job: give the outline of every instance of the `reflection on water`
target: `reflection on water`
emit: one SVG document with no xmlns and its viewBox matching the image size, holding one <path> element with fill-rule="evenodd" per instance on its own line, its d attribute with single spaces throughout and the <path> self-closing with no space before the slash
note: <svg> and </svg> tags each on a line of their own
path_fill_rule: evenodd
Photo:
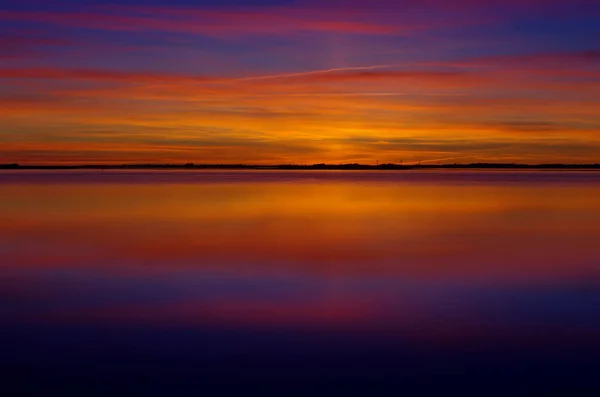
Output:
<svg viewBox="0 0 600 397">
<path fill-rule="evenodd" d="M 103 393 L 125 390 L 161 395 L 190 393 L 217 387 L 235 391 L 254 386 L 384 390 L 396 387 L 442 388 L 453 386 L 586 390 L 599 387 L 595 380 L 600 343 L 600 172 L 323 172 L 302 171 L 202 172 L 0 172 L 0 309 L 4 373 L 10 374 L 18 391 L 69 390 Z"/>
</svg>

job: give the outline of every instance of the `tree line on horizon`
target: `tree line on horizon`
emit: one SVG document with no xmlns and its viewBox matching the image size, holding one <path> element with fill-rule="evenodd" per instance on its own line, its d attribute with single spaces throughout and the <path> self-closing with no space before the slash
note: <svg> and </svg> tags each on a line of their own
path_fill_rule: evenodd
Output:
<svg viewBox="0 0 600 397">
<path fill-rule="evenodd" d="M 459 163 L 445 164 L 408 164 L 386 163 L 370 165 L 356 163 L 338 164 L 332 164 L 320 163 L 309 165 L 286 164 L 274 165 L 230 164 L 197 164 L 193 163 L 177 164 L 132 164 L 110 165 L 85 164 L 79 165 L 21 165 L 17 163 L 10 164 L 0 164 L 0 169 L 285 169 L 310 169 L 325 170 L 329 169 L 364 170 L 383 170 L 395 169 L 399 170 L 416 169 L 518 169 L 546 169 L 550 168 L 563 169 L 600 169 L 600 164 L 571 164 L 559 163 L 537 164 L 502 163 L 475 163 L 463 164 Z"/>
</svg>

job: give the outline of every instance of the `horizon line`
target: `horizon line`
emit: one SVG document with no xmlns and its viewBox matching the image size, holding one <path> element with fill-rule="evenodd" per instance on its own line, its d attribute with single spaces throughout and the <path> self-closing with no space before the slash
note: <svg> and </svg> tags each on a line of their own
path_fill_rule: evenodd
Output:
<svg viewBox="0 0 600 397">
<path fill-rule="evenodd" d="M 330 168 L 355 169 L 386 169 L 433 168 L 600 168 L 600 162 L 590 163 L 542 163 L 530 164 L 526 163 L 486 162 L 456 163 L 432 164 L 428 161 L 416 162 L 403 163 L 381 163 L 371 164 L 349 163 L 321 163 L 303 164 L 293 163 L 271 164 L 233 163 L 195 163 L 191 162 L 179 163 L 112 163 L 106 164 L 94 163 L 90 164 L 80 163 L 64 164 L 66 163 L 38 164 L 0 163 L 0 169 L 75 169 L 79 168 L 98 169 L 143 168 L 229 168 L 243 168 L 250 169 L 254 168 L 281 169 L 326 169 Z"/>
</svg>

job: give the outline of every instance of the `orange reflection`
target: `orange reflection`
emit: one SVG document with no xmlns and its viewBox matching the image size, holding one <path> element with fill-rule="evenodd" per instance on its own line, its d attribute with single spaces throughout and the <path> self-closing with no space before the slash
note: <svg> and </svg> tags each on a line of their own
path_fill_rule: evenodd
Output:
<svg viewBox="0 0 600 397">
<path fill-rule="evenodd" d="M 306 180 L 300 183 L 269 183 L 95 184 L 4 185 L 0 204 L 2 208 L 0 238 L 3 242 L 4 268 L 75 267 L 97 267 L 116 266 L 123 270 L 136 269 L 159 272 L 178 267 L 245 273 L 304 273 L 335 277 L 354 275 L 373 276 L 387 274 L 416 277 L 498 277 L 511 279 L 597 275 L 600 256 L 597 247 L 600 227 L 600 186 L 542 184 L 534 186 L 514 185 L 472 185 L 409 183 L 366 184 L 362 182 L 320 183 Z"/>
</svg>

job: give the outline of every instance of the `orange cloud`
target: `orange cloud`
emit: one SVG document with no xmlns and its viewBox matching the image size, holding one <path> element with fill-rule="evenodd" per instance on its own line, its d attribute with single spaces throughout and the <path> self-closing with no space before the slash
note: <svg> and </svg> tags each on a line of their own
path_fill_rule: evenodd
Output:
<svg viewBox="0 0 600 397">
<path fill-rule="evenodd" d="M 8 82 L 0 99 L 0 113 L 4 120 L 0 135 L 5 143 L 0 153 L 0 162 L 53 161 L 70 162 L 176 162 L 180 159 L 198 162 L 258 162 L 262 163 L 373 162 L 382 158 L 413 160 L 465 158 L 506 159 L 534 162 L 546 162 L 554 158 L 596 162 L 594 151 L 599 147 L 597 109 L 600 99 L 594 66 L 597 55 L 593 50 L 571 54 L 476 58 L 445 64 L 387 64 L 312 70 L 288 73 L 223 77 L 204 75 L 115 71 L 99 69 L 33 68 L 0 68 L 0 77 Z M 388 145 L 373 147 L 372 142 L 392 142 Z M 550 64 L 539 59 L 559 59 Z M 482 146 L 480 140 L 490 144 Z"/>
</svg>

